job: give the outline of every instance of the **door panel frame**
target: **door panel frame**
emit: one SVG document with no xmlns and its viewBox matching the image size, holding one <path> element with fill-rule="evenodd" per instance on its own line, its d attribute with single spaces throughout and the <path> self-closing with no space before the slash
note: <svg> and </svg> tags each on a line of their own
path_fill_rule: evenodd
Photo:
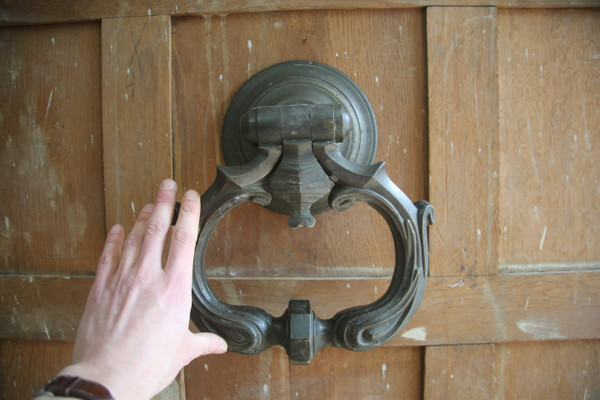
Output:
<svg viewBox="0 0 600 400">
<path fill-rule="evenodd" d="M 387 346 L 425 346 L 425 398 L 449 397 L 459 399 L 467 384 L 472 386 L 466 397 L 476 398 L 478 392 L 495 393 L 499 385 L 493 382 L 505 343 L 600 339 L 600 274 L 598 270 L 537 274 L 498 274 L 498 243 L 501 234 L 498 220 L 499 164 L 497 25 L 497 7 L 433 7 L 427 9 L 429 127 L 429 149 L 430 199 L 438 211 L 436 225 L 430 229 L 432 240 L 431 274 L 423 303 L 405 330 Z M 171 16 L 279 10 L 353 8 L 365 6 L 376 8 L 420 7 L 430 5 L 467 6 L 479 3 L 467 0 L 428 1 L 330 2 L 279 1 L 237 2 L 163 2 L 153 10 L 147 2 L 119 8 L 100 1 L 87 2 L 84 10 L 75 3 L 65 8 L 51 2 L 31 1 L 25 9 L 12 0 L 4 3 L 0 18 L 0 26 L 102 19 L 102 105 L 106 227 L 115 223 L 132 224 L 145 199 L 151 198 L 162 178 L 173 177 Z M 0 278 L 0 339 L 73 341 L 93 276 L 8 274 Z M 316 295 L 313 306 L 321 318 L 329 316 L 352 303 L 365 304 L 384 291 L 390 281 L 383 279 L 280 279 L 274 280 L 218 278 L 210 281 L 217 295 L 233 304 L 242 302 L 237 293 L 244 292 L 244 302 L 256 302 L 273 313 L 284 309 L 291 297 Z M 571 7 L 598 6 L 595 0 L 524 0 L 517 4 L 502 0 L 494 6 L 545 7 Z M 453 139 L 464 145 L 461 158 L 451 159 L 448 132 L 452 129 Z M 458 380 L 448 371 L 472 367 L 474 363 L 485 368 L 471 369 Z M 137 58 L 143 56 L 147 67 L 136 69 Z M 135 169 L 146 173 L 138 175 L 121 173 Z M 337 294 L 333 297 L 319 299 L 318 293 Z M 452 181 L 455 176 L 465 179 L 462 184 Z M 458 115 L 467 109 L 468 119 Z M 462 40 L 471 44 L 458 48 Z M 463 84 L 465 75 L 472 86 Z"/>
</svg>

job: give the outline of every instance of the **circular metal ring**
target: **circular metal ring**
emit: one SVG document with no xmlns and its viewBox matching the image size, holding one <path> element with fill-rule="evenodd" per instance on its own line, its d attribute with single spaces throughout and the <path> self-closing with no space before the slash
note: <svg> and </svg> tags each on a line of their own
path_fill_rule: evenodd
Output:
<svg viewBox="0 0 600 400">
<path fill-rule="evenodd" d="M 294 61 L 276 65 L 260 72 L 246 83 L 235 96 L 227 112 L 223 127 L 223 149 L 228 166 L 218 167 L 216 180 L 202 196 L 202 209 L 194 262 L 194 274 L 191 318 L 199 329 L 216 333 L 228 342 L 230 350 L 246 354 L 255 354 L 275 345 L 285 346 L 292 363 L 308 363 L 319 349 L 330 345 L 355 351 L 371 350 L 391 340 L 407 323 L 418 307 L 424 294 L 428 269 L 427 226 L 433 222 L 433 208 L 425 201 L 414 203 L 387 177 L 383 163 L 373 164 L 377 142 L 377 129 L 373 111 L 365 95 L 350 78 L 334 68 L 314 62 Z M 358 201 L 367 203 L 383 216 L 391 231 L 394 242 L 396 260 L 390 286 L 383 296 L 372 303 L 343 310 L 326 320 L 316 317 L 307 300 L 292 300 L 283 316 L 276 317 L 257 307 L 227 304 L 218 298 L 209 286 L 205 270 L 205 254 L 210 237 L 223 217 L 236 206 L 251 200 L 270 209 L 292 214 L 290 226 L 312 226 L 314 219 L 310 214 L 332 209 L 341 212 Z M 249 143 L 242 137 L 241 121 L 254 128 L 248 132 Z M 338 135 L 337 127 L 342 127 L 342 134 Z"/>
<path fill-rule="evenodd" d="M 310 344 L 312 351 L 308 361 L 321 347 L 332 346 L 358 351 L 373 349 L 388 342 L 404 327 L 416 310 L 422 299 L 426 285 L 428 264 L 427 247 L 427 226 L 433 222 L 433 209 L 428 203 L 423 201 L 413 204 L 386 174 L 383 163 L 369 166 L 358 166 L 346 160 L 340 153 L 338 144 L 315 145 L 315 151 L 327 173 L 337 177 L 336 186 L 329 197 L 330 207 L 337 211 L 343 211 L 357 201 L 366 202 L 383 216 L 391 230 L 395 245 L 396 261 L 391 283 L 385 294 L 373 303 L 340 311 L 332 319 L 322 320 L 316 317 L 313 312 L 307 317 L 311 328 Z M 200 230 L 195 254 L 194 267 L 192 320 L 199 329 L 215 333 L 225 338 L 232 351 L 248 354 L 255 354 L 275 345 L 287 347 L 291 362 L 296 360 L 290 351 L 292 340 L 288 335 L 293 328 L 289 311 L 277 318 L 257 307 L 232 305 L 223 302 L 210 289 L 205 271 L 205 254 L 210 237 L 222 218 L 236 206 L 248 201 L 253 201 L 266 206 L 271 202 L 271 194 L 260 184 L 277 161 L 282 149 L 273 147 L 268 149 L 260 148 L 255 159 L 244 167 L 219 167 L 217 179 L 202 197 L 202 210 Z"/>
</svg>

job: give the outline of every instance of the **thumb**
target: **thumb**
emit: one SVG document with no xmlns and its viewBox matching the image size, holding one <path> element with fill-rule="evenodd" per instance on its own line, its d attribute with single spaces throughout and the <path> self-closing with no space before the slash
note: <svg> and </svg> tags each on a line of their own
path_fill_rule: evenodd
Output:
<svg viewBox="0 0 600 400">
<path fill-rule="evenodd" d="M 216 334 L 203 332 L 199 333 L 190 333 L 189 354 L 192 360 L 203 355 L 214 354 L 221 354 L 227 352 L 227 345 L 226 341 Z"/>
</svg>

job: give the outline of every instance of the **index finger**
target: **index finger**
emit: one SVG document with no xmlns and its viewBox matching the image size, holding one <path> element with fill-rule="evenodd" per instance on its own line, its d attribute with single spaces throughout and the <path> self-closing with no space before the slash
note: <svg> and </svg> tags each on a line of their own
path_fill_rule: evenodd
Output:
<svg viewBox="0 0 600 400">
<path fill-rule="evenodd" d="M 200 214 L 200 197 L 197 192 L 193 190 L 189 190 L 185 194 L 182 200 L 176 224 L 173 229 L 170 247 L 165 268 L 166 272 L 172 274 L 183 274 L 189 280 L 191 286 L 191 276 L 195 247 L 197 239 Z"/>
</svg>

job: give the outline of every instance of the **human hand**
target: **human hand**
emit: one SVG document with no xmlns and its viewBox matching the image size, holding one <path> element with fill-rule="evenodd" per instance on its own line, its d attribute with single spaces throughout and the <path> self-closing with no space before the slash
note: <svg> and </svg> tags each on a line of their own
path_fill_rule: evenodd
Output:
<svg viewBox="0 0 600 400">
<path fill-rule="evenodd" d="M 226 342 L 215 334 L 190 332 L 188 327 L 190 314 L 193 259 L 200 214 L 199 194 L 194 191 L 185 192 L 176 225 L 173 229 L 168 255 L 164 267 L 162 262 L 174 206 L 177 188 L 174 181 L 166 180 L 161 183 L 155 206 L 149 205 L 143 208 L 131 232 L 125 242 L 123 228 L 117 224 L 110 230 L 101 255 L 96 276 L 85 309 L 75 342 L 72 365 L 62 370 L 60 375 L 71 375 L 98 382 L 106 386 L 117 400 L 149 399 L 168 385 L 176 376 L 180 369 L 199 356 L 226 352 Z"/>
</svg>

